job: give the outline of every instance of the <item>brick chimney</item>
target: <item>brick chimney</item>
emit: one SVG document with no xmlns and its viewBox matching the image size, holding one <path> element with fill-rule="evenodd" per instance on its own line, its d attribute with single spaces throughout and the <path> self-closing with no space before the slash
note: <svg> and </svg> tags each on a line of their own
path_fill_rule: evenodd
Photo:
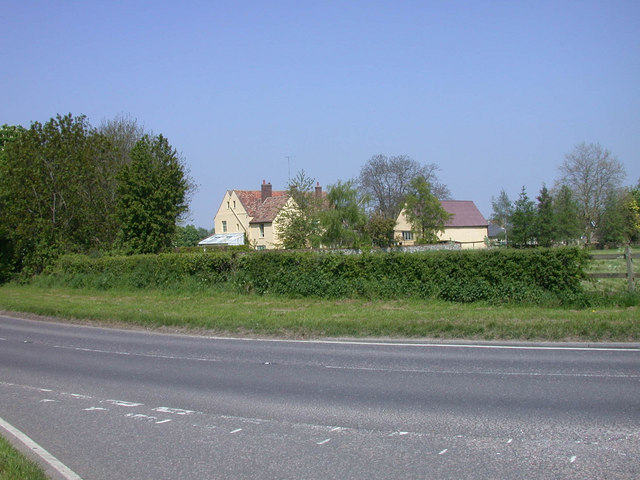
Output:
<svg viewBox="0 0 640 480">
<path fill-rule="evenodd" d="M 261 201 L 264 202 L 268 197 L 269 199 L 272 195 L 272 187 L 271 183 L 266 183 L 264 179 L 261 188 Z"/>
<path fill-rule="evenodd" d="M 322 188 L 319 183 L 318 181 L 317 184 L 315 188 L 315 195 L 317 199 L 321 199 L 322 197 Z"/>
</svg>

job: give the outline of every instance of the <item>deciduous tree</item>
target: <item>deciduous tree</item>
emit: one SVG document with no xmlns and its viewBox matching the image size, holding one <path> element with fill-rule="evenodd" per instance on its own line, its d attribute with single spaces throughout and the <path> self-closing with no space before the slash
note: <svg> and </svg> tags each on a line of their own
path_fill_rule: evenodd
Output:
<svg viewBox="0 0 640 480">
<path fill-rule="evenodd" d="M 317 195 L 314 188 L 315 180 L 307 176 L 303 169 L 289 182 L 287 192 L 293 203 L 282 209 L 279 216 L 277 225 L 279 242 L 278 246 L 287 249 L 301 249 L 318 246 L 320 237 L 320 229 L 319 224 L 320 212 L 323 206 L 323 199 L 321 195 Z"/>
<path fill-rule="evenodd" d="M 513 205 L 504 189 L 502 189 L 497 199 L 492 196 L 492 208 L 493 212 L 491 218 L 492 223 L 504 229 L 505 235 L 505 243 L 508 243 L 509 232 L 511 228 L 511 218 L 513 214 Z"/>
<path fill-rule="evenodd" d="M 591 242 L 593 232 L 597 227 L 606 206 L 607 198 L 621 186 L 626 175 L 623 165 L 608 150 L 604 149 L 598 144 L 587 144 L 583 142 L 575 146 L 573 150 L 565 156 L 565 160 L 560 167 L 561 178 L 560 176 L 559 183 L 570 187 L 579 206 L 587 243 Z"/>
<path fill-rule="evenodd" d="M 111 177 L 115 174 L 109 155 L 109 141 L 90 126 L 85 116 L 74 117 L 70 114 L 63 116 L 59 115 L 44 124 L 35 121 L 29 129 L 4 145 L 0 176 L 5 199 L 3 215 L 11 236 L 21 268 L 37 272 L 61 251 L 74 251 L 85 252 L 110 246 L 116 231 L 112 213 L 114 207 Z"/>
<path fill-rule="evenodd" d="M 370 202 L 369 207 L 372 211 L 391 219 L 396 220 L 401 210 L 412 179 L 421 176 L 431 184 L 431 192 L 441 200 L 450 198 L 450 193 L 447 187 L 439 182 L 436 174 L 439 168 L 436 164 L 430 164 L 422 165 L 406 155 L 393 156 L 375 155 L 369 159 L 361 169 L 358 181 L 361 192 L 368 197 Z"/>
<path fill-rule="evenodd" d="M 418 176 L 411 180 L 404 204 L 405 212 L 408 221 L 411 225 L 413 230 L 417 235 L 416 243 L 438 243 L 438 232 L 444 232 L 445 224 L 451 215 L 443 208 L 439 199 L 432 193 L 430 184 L 424 177 Z"/>
<path fill-rule="evenodd" d="M 362 202 L 352 181 L 339 182 L 329 187 L 327 197 L 327 208 L 322 211 L 320 216 L 322 232 L 322 243 L 328 247 L 345 248 L 359 248 L 366 243 L 363 235 L 366 218 Z"/>
</svg>

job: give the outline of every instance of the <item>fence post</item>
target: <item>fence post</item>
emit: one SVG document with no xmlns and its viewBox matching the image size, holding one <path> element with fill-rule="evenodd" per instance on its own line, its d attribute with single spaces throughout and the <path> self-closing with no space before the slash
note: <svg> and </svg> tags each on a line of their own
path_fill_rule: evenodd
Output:
<svg viewBox="0 0 640 480">
<path fill-rule="evenodd" d="M 631 250 L 628 244 L 625 249 L 625 256 L 627 269 L 628 291 L 633 294 L 634 291 L 634 275 L 632 263 Z"/>
</svg>

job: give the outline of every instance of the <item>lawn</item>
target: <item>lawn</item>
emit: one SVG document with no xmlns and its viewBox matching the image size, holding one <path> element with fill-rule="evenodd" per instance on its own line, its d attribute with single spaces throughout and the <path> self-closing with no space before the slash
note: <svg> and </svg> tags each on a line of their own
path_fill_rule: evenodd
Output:
<svg viewBox="0 0 640 480">
<path fill-rule="evenodd" d="M 129 327 L 236 336 L 274 336 L 292 338 L 349 337 L 427 338 L 446 339 L 573 341 L 640 341 L 640 321 L 637 306 L 617 306 L 602 308 L 572 309 L 532 306 L 496 306 L 482 303 L 462 304 L 431 300 L 382 300 L 370 301 L 362 299 L 336 300 L 247 295 L 221 290 L 202 291 L 197 293 L 161 290 L 109 291 L 8 284 L 0 286 L 0 310 L 24 312 L 70 320 Z"/>
</svg>

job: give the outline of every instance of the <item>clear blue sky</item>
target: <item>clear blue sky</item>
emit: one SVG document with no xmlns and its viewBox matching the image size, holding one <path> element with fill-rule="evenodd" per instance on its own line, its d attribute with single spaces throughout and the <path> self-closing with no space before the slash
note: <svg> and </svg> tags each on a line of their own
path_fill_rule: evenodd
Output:
<svg viewBox="0 0 640 480">
<path fill-rule="evenodd" d="M 303 169 L 324 186 L 355 177 L 372 154 L 408 155 L 421 163 L 438 163 L 440 180 L 449 187 L 455 199 L 475 201 L 485 217 L 491 214 L 491 200 L 503 187 L 514 201 L 523 185 L 534 198 L 544 182 L 552 187 L 564 155 L 580 142 L 597 142 L 617 156 L 627 169 L 626 185 L 635 185 L 640 177 L 640 0 L 569 1 L 277 1 L 2 1 L 0 24 L 0 123 L 29 125 L 34 119 L 43 122 L 59 113 L 85 114 L 94 126 L 121 113 L 130 114 L 151 131 L 164 134 L 185 159 L 199 188 L 191 203 L 192 223 L 209 228 L 226 189 L 257 189 L 263 179 L 284 190 L 289 175 Z"/>
</svg>

